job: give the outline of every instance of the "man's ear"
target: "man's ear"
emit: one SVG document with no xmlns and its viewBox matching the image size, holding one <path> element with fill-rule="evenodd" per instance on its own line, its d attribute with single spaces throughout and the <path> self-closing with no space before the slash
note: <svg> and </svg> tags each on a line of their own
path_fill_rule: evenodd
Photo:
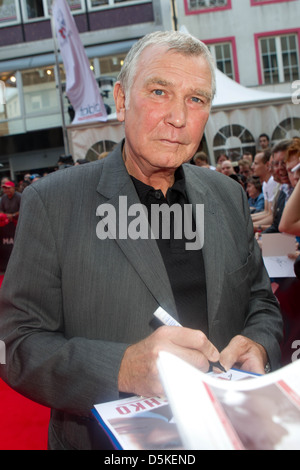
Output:
<svg viewBox="0 0 300 470">
<path fill-rule="evenodd" d="M 121 122 L 125 121 L 125 94 L 121 85 L 120 82 L 116 82 L 114 89 L 114 99 L 116 107 L 116 109 L 117 119 Z"/>
</svg>

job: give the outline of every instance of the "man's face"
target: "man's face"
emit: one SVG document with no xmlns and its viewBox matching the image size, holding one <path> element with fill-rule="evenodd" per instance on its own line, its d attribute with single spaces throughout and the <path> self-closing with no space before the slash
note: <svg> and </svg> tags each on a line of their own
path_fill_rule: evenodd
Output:
<svg viewBox="0 0 300 470">
<path fill-rule="evenodd" d="M 286 168 L 290 182 L 290 184 L 294 187 L 295 187 L 300 177 L 300 171 L 292 172 L 292 170 L 299 162 L 299 157 L 295 154 L 296 155 L 292 155 L 286 163 Z"/>
<path fill-rule="evenodd" d="M 249 178 L 252 173 L 251 169 L 249 168 L 251 167 L 245 166 L 241 166 L 239 173 L 246 178 Z"/>
<path fill-rule="evenodd" d="M 260 147 L 265 150 L 266 149 L 269 147 L 269 140 L 265 137 L 261 137 L 259 140 Z"/>
<path fill-rule="evenodd" d="M 285 163 L 286 151 L 279 151 L 275 153 L 274 152 L 273 164 L 274 172 L 276 176 L 276 180 L 277 178 L 279 180 L 281 184 L 290 184 L 290 182 L 287 171 Z"/>
<path fill-rule="evenodd" d="M 2 186 L 3 193 L 6 194 L 9 199 L 11 199 L 13 196 L 15 192 L 15 188 L 11 187 L 6 187 Z"/>
<path fill-rule="evenodd" d="M 263 153 L 259 153 L 255 155 L 254 161 L 252 167 L 253 171 L 253 175 L 260 178 L 264 178 L 268 171 L 269 166 L 268 163 L 266 165 L 263 161 Z"/>
<path fill-rule="evenodd" d="M 129 158 L 145 174 L 151 175 L 155 172 L 173 170 L 191 159 L 198 149 L 210 111 L 211 101 L 211 72 L 206 60 L 201 57 L 185 56 L 173 51 L 167 51 L 165 47 L 159 46 L 150 46 L 143 51 L 140 58 L 134 82 L 131 89 L 129 109 L 125 109 L 125 99 L 122 87 L 115 88 L 115 96 L 118 120 L 125 121 L 125 140 L 126 162 Z"/>
<path fill-rule="evenodd" d="M 230 161 L 224 161 L 222 164 L 221 168 L 221 172 L 225 175 L 230 176 L 232 174 L 234 174 L 234 170 Z"/>
</svg>

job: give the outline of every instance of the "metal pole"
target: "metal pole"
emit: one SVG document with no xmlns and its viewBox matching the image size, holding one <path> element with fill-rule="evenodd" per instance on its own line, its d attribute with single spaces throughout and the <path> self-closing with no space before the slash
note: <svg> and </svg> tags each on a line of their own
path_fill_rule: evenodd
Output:
<svg viewBox="0 0 300 470">
<path fill-rule="evenodd" d="M 178 29 L 178 22 L 177 11 L 176 0 L 171 0 L 171 4 L 172 16 L 173 27 L 174 31 L 177 31 Z"/>
<path fill-rule="evenodd" d="M 87 27 L 88 31 L 90 31 L 90 23 L 88 9 L 87 0 L 85 0 L 85 9 L 86 13 Z"/>
<path fill-rule="evenodd" d="M 62 127 L 64 144 L 65 154 L 68 155 L 70 154 L 70 151 L 68 138 L 65 119 L 64 110 L 63 97 L 63 93 L 61 80 L 60 73 L 58 55 L 58 49 L 56 33 L 54 22 L 53 13 L 52 9 L 51 16 L 51 25 L 52 33 L 54 44 L 55 62 L 56 68 L 56 72 L 57 86 L 59 90 L 59 96 L 60 106 L 62 121 Z M 55 1 L 52 2 L 52 8 Z"/>
<path fill-rule="evenodd" d="M 22 6 L 20 0 L 18 1 L 20 16 L 21 24 L 22 34 L 23 42 L 26 42 L 25 34 L 24 23 L 24 19 L 23 15 Z"/>
</svg>

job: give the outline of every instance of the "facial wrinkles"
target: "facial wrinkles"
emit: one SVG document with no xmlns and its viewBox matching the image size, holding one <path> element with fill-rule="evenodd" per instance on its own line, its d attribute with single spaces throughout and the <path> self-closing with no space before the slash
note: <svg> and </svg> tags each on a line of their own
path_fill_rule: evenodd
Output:
<svg viewBox="0 0 300 470">
<path fill-rule="evenodd" d="M 152 55 L 146 53 L 151 51 L 145 51 L 146 54 L 140 59 L 140 64 L 139 71 L 148 70 L 148 78 L 147 76 L 143 78 L 145 83 L 159 83 L 166 86 L 175 86 L 184 84 L 190 82 L 196 85 L 190 91 L 203 93 L 206 98 L 212 100 L 211 81 L 211 73 L 208 65 L 203 57 L 198 56 L 200 66 L 200 61 L 202 61 L 202 68 L 198 67 L 196 63 L 197 57 L 192 57 L 181 54 L 175 51 L 171 51 L 165 52 L 165 47 L 160 48 L 162 54 L 158 59 L 156 54 Z M 183 68 L 182 61 L 191 62 L 191 67 L 187 67 Z M 169 61 L 167 66 L 162 56 L 166 57 Z M 158 50 L 154 48 L 154 53 Z M 206 87 L 208 82 L 210 87 Z M 200 84 L 206 86 L 199 86 Z M 181 56 L 183 61 L 180 58 Z"/>
<path fill-rule="evenodd" d="M 156 85 L 160 86 L 174 90 L 176 88 L 176 84 L 172 81 L 162 79 L 164 78 L 157 77 L 153 77 L 146 80 L 145 85 L 147 87 L 152 85 Z M 188 96 L 203 97 L 207 101 L 209 105 L 212 100 L 212 93 L 202 88 L 197 88 L 191 87 L 186 90 L 187 97 Z M 184 80 L 180 80 L 182 81 L 181 86 L 184 84 Z"/>
<path fill-rule="evenodd" d="M 158 116 L 158 121 L 160 121 L 154 131 L 156 138 L 175 143 L 186 145 L 190 143 L 188 121 L 190 115 L 194 121 L 196 119 L 202 120 L 205 109 L 199 107 L 199 113 L 192 112 L 189 115 L 189 108 L 186 103 L 186 97 L 196 96 L 197 97 L 204 96 L 210 104 L 210 93 L 199 89 L 183 88 L 178 87 L 177 83 L 157 77 L 153 77 L 146 80 L 145 85 L 142 90 L 142 95 L 148 95 L 152 87 L 162 87 L 162 94 L 170 95 L 166 99 L 164 108 L 164 96 L 162 96 L 162 100 L 160 104 L 154 104 L 150 111 Z M 207 111 L 207 118 L 209 113 L 209 104 Z M 162 117 L 159 119 L 160 111 Z"/>
</svg>

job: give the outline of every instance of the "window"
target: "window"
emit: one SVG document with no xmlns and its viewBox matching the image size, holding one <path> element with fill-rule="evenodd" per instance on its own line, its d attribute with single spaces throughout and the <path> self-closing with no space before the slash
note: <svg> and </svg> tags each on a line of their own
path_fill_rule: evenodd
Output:
<svg viewBox="0 0 300 470">
<path fill-rule="evenodd" d="M 255 6 L 260 5 L 269 4 L 283 2 L 292 1 L 296 1 L 294 0 L 251 0 L 251 6 Z"/>
<path fill-rule="evenodd" d="M 46 17 L 48 13 L 47 8 L 46 1 L 44 0 L 25 0 L 23 3 L 24 12 L 23 10 L 24 17 L 28 20 Z"/>
<path fill-rule="evenodd" d="M 50 19 L 52 0 L 0 0 L 0 27 L 21 22 L 21 14 L 24 22 L 40 20 L 41 19 Z M 75 13 L 79 13 L 85 10 L 85 0 L 67 0 L 71 11 Z"/>
<path fill-rule="evenodd" d="M 25 0 L 22 2 L 23 14 L 24 20 L 27 21 L 40 19 L 49 18 L 51 14 L 51 10 L 52 0 Z M 79 12 L 83 11 L 83 0 L 67 0 L 68 3 L 72 12 Z"/>
<path fill-rule="evenodd" d="M 68 3 L 72 12 L 80 12 L 84 11 L 84 0 L 67 0 Z M 54 0 L 47 0 L 47 6 L 49 14 L 51 14 L 51 9 L 52 1 Z"/>
<path fill-rule="evenodd" d="M 264 37 L 259 39 L 260 62 L 261 66 L 261 72 L 260 83 L 267 84 L 271 84 L 287 82 L 292 82 L 296 80 L 300 77 L 299 68 L 299 42 L 298 34 L 285 34 L 287 35 Z"/>
<path fill-rule="evenodd" d="M 223 7 L 228 5 L 228 0 L 189 0 L 189 5 L 190 9 L 198 9 L 202 8 L 205 9 L 210 8 Z"/>
<path fill-rule="evenodd" d="M 39 66 L 30 69 L 12 70 L 0 73 L 0 136 L 17 134 L 32 130 L 45 129 L 61 126 L 62 121 L 59 90 L 57 85 L 58 81 L 58 70 L 52 63 L 47 66 Z M 115 113 L 115 104 L 113 98 L 113 87 L 126 55 L 124 52 L 110 56 L 95 57 L 89 61 L 99 86 L 99 90 L 106 106 L 108 114 Z M 62 101 L 65 119 L 68 124 L 72 121 L 72 110 L 68 99 L 65 93 L 66 76 L 64 66 L 60 63 L 59 70 L 60 79 L 63 90 Z"/>
<path fill-rule="evenodd" d="M 294 137 L 300 137 L 300 118 L 296 117 L 292 117 L 284 120 L 277 126 L 273 133 L 271 138 L 272 142 L 273 143 L 286 139 L 291 139 Z"/>
<path fill-rule="evenodd" d="M 5 95 L 4 93 L 5 99 L 2 104 L 0 102 L 0 120 L 12 119 L 20 116 L 20 107 L 18 85 L 17 74 L 15 71 L 10 73 L 4 73 L 0 74 L 1 83 L 4 83 Z"/>
<path fill-rule="evenodd" d="M 85 156 L 85 157 L 88 161 L 92 161 L 97 160 L 100 155 L 105 152 L 110 152 L 115 147 L 117 142 L 105 140 L 96 143 L 89 148 Z"/>
<path fill-rule="evenodd" d="M 22 71 L 22 79 L 25 109 L 27 115 L 42 111 L 45 113 L 52 111 L 58 107 L 57 93 L 56 90 L 55 74 L 53 66 L 49 67 L 39 68 Z"/>
<path fill-rule="evenodd" d="M 187 14 L 202 13 L 206 13 L 211 11 L 220 10 L 230 9 L 231 7 L 231 0 L 185 0 L 185 13 Z"/>
<path fill-rule="evenodd" d="M 229 37 L 207 40 L 203 40 L 209 48 L 214 59 L 218 69 L 230 78 L 238 82 L 239 82 L 239 73 L 237 56 L 236 41 L 234 36 Z"/>
<path fill-rule="evenodd" d="M 19 4 L 14 1 L 10 0 L 3 0 L 0 4 L 0 25 L 6 26 L 9 24 L 14 23 L 20 21 L 19 18 L 19 12 L 18 5 Z"/>
<path fill-rule="evenodd" d="M 216 161 L 220 155 L 224 154 L 233 161 L 238 161 L 246 150 L 254 155 L 256 146 L 255 140 L 251 132 L 241 125 L 235 124 L 225 126 L 218 131 L 214 138 L 213 143 L 214 154 Z"/>
<path fill-rule="evenodd" d="M 146 0 L 88 0 L 89 8 L 95 8 L 105 6 L 111 7 L 116 6 L 120 6 L 128 4 L 128 5 L 142 3 L 146 3 Z"/>
<path fill-rule="evenodd" d="M 235 80 L 235 74 L 232 54 L 232 50 L 231 43 L 227 42 L 228 43 L 212 44 L 207 44 L 214 58 L 216 65 L 218 69 L 229 77 Z"/>
<path fill-rule="evenodd" d="M 0 103 L 0 135 L 4 135 L 13 134 L 17 133 L 24 132 L 24 124 L 22 120 L 21 111 L 20 91 L 21 87 L 21 74 L 17 71 L 11 71 L 9 72 L 1 72 L 0 77 L 1 83 L 3 83 L 5 88 L 5 94 L 3 102 Z"/>
</svg>

